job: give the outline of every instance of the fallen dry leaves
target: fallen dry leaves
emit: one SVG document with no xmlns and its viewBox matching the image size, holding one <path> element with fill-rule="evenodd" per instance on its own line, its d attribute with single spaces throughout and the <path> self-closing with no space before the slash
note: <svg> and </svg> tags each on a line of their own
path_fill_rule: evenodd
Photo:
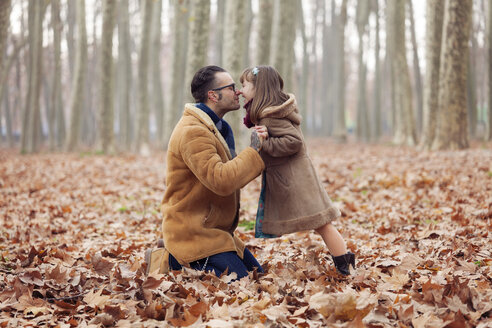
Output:
<svg viewBox="0 0 492 328">
<path fill-rule="evenodd" d="M 240 233 L 267 272 L 263 275 L 253 274 L 237 282 L 229 276 L 218 278 L 208 273 L 188 271 L 145 277 L 143 262 L 144 250 L 155 246 L 160 230 L 159 204 L 164 191 L 164 153 L 152 157 L 61 154 L 46 154 L 23 156 L 0 150 L 0 327 L 40 326 L 65 327 L 136 326 L 259 327 L 263 326 L 286 327 L 492 327 L 492 145 L 479 146 L 461 152 L 419 152 L 406 148 L 355 144 L 339 145 L 323 140 L 311 140 L 309 146 L 311 156 L 329 194 L 343 215 L 335 224 L 345 237 L 350 249 L 356 253 L 358 268 L 349 279 L 338 276 L 320 237 L 311 232 L 296 233 L 269 240 L 255 239 L 247 221 L 254 220 L 260 185 L 258 178 L 243 190 Z"/>
</svg>

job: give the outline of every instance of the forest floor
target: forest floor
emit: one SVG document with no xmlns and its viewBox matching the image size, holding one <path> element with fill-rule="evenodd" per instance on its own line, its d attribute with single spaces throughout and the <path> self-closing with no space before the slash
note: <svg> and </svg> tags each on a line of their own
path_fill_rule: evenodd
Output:
<svg viewBox="0 0 492 328">
<path fill-rule="evenodd" d="M 267 272 L 263 275 L 253 274 L 238 281 L 231 281 L 231 275 L 218 278 L 208 273 L 188 271 L 145 277 L 144 273 L 144 251 L 155 245 L 161 229 L 159 207 L 165 188 L 165 156 L 163 152 L 147 157 L 133 155 L 103 156 L 92 153 L 19 155 L 12 151 L 0 151 L 0 327 L 42 326 L 57 327 L 155 327 L 164 325 L 210 327 L 491 327 L 492 321 L 492 144 L 478 144 L 465 151 L 419 152 L 414 149 L 384 145 L 340 144 L 318 139 L 309 141 L 309 152 L 329 195 L 342 212 L 342 216 L 335 224 L 357 257 L 357 268 L 348 279 L 338 275 L 320 237 L 313 232 L 302 232 L 265 240 L 255 239 L 252 231 L 260 187 L 258 178 L 243 189 L 240 234 Z"/>
</svg>

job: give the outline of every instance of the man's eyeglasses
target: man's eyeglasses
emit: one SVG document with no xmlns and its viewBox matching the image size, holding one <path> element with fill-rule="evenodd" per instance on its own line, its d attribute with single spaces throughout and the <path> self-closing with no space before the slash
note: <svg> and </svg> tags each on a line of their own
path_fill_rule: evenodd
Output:
<svg viewBox="0 0 492 328">
<path fill-rule="evenodd" d="M 226 88 L 231 88 L 232 91 L 235 92 L 235 83 L 233 83 L 231 84 L 217 88 L 211 89 L 213 91 L 218 91 L 222 90 Z"/>
</svg>

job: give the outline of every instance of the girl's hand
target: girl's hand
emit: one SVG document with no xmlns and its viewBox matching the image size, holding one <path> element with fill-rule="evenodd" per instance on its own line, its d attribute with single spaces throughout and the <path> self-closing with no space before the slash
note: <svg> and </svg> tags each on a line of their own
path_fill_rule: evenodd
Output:
<svg viewBox="0 0 492 328">
<path fill-rule="evenodd" d="M 261 125 L 259 126 L 254 126 L 253 129 L 257 132 L 259 136 L 263 138 L 264 140 L 268 138 L 268 131 L 266 127 L 266 126 Z"/>
</svg>

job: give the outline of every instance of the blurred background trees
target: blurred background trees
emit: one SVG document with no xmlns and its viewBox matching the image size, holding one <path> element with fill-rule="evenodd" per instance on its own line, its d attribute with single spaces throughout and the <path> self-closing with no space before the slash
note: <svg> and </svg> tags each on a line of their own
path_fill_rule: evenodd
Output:
<svg viewBox="0 0 492 328">
<path fill-rule="evenodd" d="M 23 152 L 96 150 L 106 153 L 129 150 L 146 154 L 153 148 L 165 149 L 170 134 L 181 114 L 185 102 L 192 101 L 189 85 L 193 73 L 201 66 L 215 64 L 227 69 L 236 81 L 244 67 L 265 64 L 275 65 L 284 79 L 286 91 L 295 93 L 303 118 L 303 130 L 306 135 L 333 138 L 343 143 L 352 138 L 362 142 L 381 142 L 417 146 L 422 149 L 460 149 L 468 147 L 471 140 L 492 140 L 492 66 L 490 61 L 492 54 L 492 0 L 391 0 L 85 0 L 2 0 L 0 6 L 0 133 L 3 147 L 16 148 Z M 232 125 L 239 140 L 246 130 L 242 125 L 244 110 L 225 116 Z"/>
</svg>

